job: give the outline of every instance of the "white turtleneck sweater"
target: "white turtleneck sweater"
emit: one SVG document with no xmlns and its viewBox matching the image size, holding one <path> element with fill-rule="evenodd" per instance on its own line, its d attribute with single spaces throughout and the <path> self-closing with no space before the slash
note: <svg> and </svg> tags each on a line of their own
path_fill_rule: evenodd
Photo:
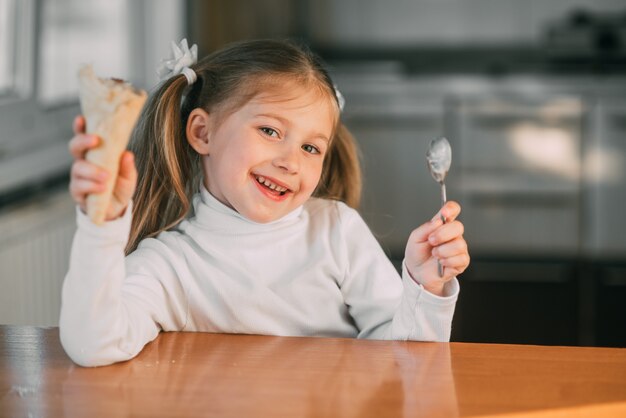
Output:
<svg viewBox="0 0 626 418">
<path fill-rule="evenodd" d="M 63 287 L 60 327 L 61 342 L 69 356 L 78 364 L 88 366 L 104 365 L 132 358 L 162 331 L 191 331 L 302 336 L 348 337 L 432 341 L 449 341 L 451 323 L 459 288 L 456 278 L 447 284 L 444 297 L 435 296 L 413 281 L 404 268 L 401 279 L 358 213 L 341 202 L 312 198 L 304 205 L 278 220 L 263 224 L 252 222 L 216 200 L 205 188 L 194 198 L 194 214 L 175 228 L 141 242 L 137 249 L 125 258 L 124 250 L 130 231 L 130 210 L 122 217 L 98 227 L 77 209 L 78 228 L 73 243 L 69 268 Z"/>
</svg>

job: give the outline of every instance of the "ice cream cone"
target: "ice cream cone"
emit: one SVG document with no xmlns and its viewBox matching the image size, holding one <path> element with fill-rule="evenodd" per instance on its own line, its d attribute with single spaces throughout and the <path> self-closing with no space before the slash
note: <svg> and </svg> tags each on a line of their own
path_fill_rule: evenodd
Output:
<svg viewBox="0 0 626 418">
<path fill-rule="evenodd" d="M 79 94 L 82 113 L 86 120 L 86 133 L 97 135 L 101 141 L 97 147 L 89 150 L 86 155 L 87 160 L 107 170 L 110 174 L 107 180 L 105 192 L 88 195 L 86 203 L 88 216 L 96 224 L 102 224 L 105 220 L 106 213 L 117 177 L 121 155 L 126 148 L 132 131 L 147 97 L 146 91 L 137 91 L 128 83 L 120 80 L 99 78 L 95 75 L 91 66 L 83 66 L 79 72 Z"/>
</svg>

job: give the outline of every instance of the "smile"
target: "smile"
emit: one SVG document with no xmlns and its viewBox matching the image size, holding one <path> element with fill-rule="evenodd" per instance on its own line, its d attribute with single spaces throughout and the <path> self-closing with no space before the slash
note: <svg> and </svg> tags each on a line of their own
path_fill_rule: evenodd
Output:
<svg viewBox="0 0 626 418">
<path fill-rule="evenodd" d="M 254 177 L 257 183 L 267 189 L 271 193 L 281 196 L 286 195 L 284 194 L 290 190 L 283 186 L 277 184 L 273 182 L 269 179 L 263 176 L 255 175 Z"/>
</svg>

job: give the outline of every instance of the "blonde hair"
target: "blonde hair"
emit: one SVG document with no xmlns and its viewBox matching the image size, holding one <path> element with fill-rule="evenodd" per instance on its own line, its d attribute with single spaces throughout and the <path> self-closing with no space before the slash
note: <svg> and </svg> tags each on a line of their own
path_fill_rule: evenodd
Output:
<svg viewBox="0 0 626 418">
<path fill-rule="evenodd" d="M 309 50 L 290 41 L 270 40 L 255 40 L 236 43 L 206 57 L 192 67 L 199 78 L 189 89 L 184 75 L 177 75 L 167 80 L 150 96 L 132 136 L 130 147 L 135 154 L 139 176 L 134 201 L 130 238 L 126 248 L 126 254 L 131 253 L 144 238 L 153 236 L 176 225 L 188 215 L 192 202 L 192 197 L 199 189 L 202 179 L 200 157 L 186 140 L 185 131 L 188 116 L 194 108 L 202 108 L 220 119 L 237 110 L 262 91 L 265 81 L 287 78 L 303 84 L 317 86 L 325 95 L 333 100 L 339 114 L 338 102 L 333 83 L 318 57 Z M 357 147 L 351 134 L 338 117 L 336 128 L 323 164 L 321 179 L 313 195 L 317 197 L 340 200 L 354 208 L 358 207 L 361 191 L 361 174 Z"/>
</svg>

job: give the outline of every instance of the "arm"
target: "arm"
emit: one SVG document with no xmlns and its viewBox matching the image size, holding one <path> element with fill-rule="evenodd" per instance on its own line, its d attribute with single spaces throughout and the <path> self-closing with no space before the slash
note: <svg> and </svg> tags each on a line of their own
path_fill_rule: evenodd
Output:
<svg viewBox="0 0 626 418">
<path fill-rule="evenodd" d="M 74 136 L 69 144 L 69 149 L 75 160 L 71 171 L 70 192 L 79 207 L 77 211 L 78 228 L 74 240 L 70 257 L 70 265 L 63 286 L 60 328 L 61 341 L 67 353 L 76 363 L 87 366 L 102 365 L 129 359 L 136 355 L 147 342 L 155 338 L 160 329 L 179 329 L 185 311 L 181 306 L 185 297 L 173 268 L 166 263 L 167 247 L 139 250 L 124 259 L 124 249 L 129 235 L 131 220 L 130 200 L 135 188 L 137 175 L 132 154 L 127 151 L 122 154 L 112 198 L 106 212 L 106 223 L 101 226 L 94 225 L 85 214 L 87 195 L 105 190 L 105 181 L 113 174 L 85 159 L 85 153 L 99 144 L 99 138 L 85 134 L 85 119 L 79 116 L 74 121 Z M 160 245 L 158 241 L 151 239 L 153 247 Z"/>
<path fill-rule="evenodd" d="M 434 341 L 449 341 L 451 324 L 459 289 L 456 277 L 445 285 L 442 296 L 432 294 L 411 278 L 405 266 L 400 277 L 365 223 L 356 211 L 344 205 L 339 205 L 341 225 L 346 244 L 345 253 L 349 267 L 343 280 L 340 285 L 346 304 L 360 331 L 358 338 Z"/>
<path fill-rule="evenodd" d="M 178 330 L 183 327 L 186 315 L 186 297 L 173 267 L 151 248 L 141 248 L 125 259 L 124 252 L 131 220 L 130 208 L 123 217 L 96 227 L 82 212 L 78 211 L 78 228 L 73 242 L 69 269 L 63 285 L 60 331 L 62 345 L 73 361 L 84 366 L 97 366 L 127 360 L 138 354 L 144 345 L 155 338 L 161 329 Z M 155 239 L 145 247 L 164 247 L 155 250 L 168 251 L 167 247 Z"/>
</svg>

